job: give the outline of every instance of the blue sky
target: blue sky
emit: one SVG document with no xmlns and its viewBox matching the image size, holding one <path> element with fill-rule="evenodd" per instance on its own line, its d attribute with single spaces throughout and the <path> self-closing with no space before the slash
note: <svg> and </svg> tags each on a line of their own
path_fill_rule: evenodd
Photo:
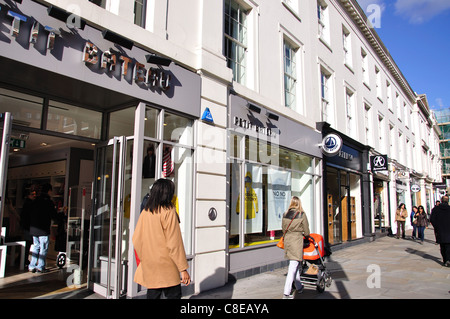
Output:
<svg viewBox="0 0 450 319">
<path fill-rule="evenodd" d="M 438 109 L 444 107 L 450 108 L 450 0 L 357 0 L 361 7 L 375 27 L 376 31 L 415 93 L 427 95 L 429 105 L 433 109 Z"/>
</svg>

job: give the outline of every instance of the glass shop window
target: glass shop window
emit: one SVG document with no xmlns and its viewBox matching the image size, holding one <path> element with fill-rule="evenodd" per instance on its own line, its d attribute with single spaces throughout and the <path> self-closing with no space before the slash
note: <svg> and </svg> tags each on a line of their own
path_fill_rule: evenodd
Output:
<svg viewBox="0 0 450 319">
<path fill-rule="evenodd" d="M 37 128 L 39 129 L 41 127 L 41 123 L 43 104 L 43 98 L 41 98 L 22 93 L 0 88 L 0 113 L 11 112 L 13 119 L 14 124 L 28 127 Z"/>
<path fill-rule="evenodd" d="M 70 135 L 81 136 L 96 139 L 100 139 L 101 135 L 102 119 L 102 113 L 82 108 L 67 104 L 54 101 L 50 101 L 49 104 L 47 120 L 47 130 L 58 132 Z"/>
<path fill-rule="evenodd" d="M 193 125 L 193 121 L 189 119 L 173 114 L 165 112 L 164 118 L 163 139 L 167 141 L 186 145 L 191 146 L 193 145 L 193 136 L 192 131 Z"/>
<path fill-rule="evenodd" d="M 134 121 L 136 106 L 128 108 L 113 112 L 110 113 L 109 126 L 109 135 L 108 133 L 109 138 L 113 138 L 115 136 L 130 136 L 134 135 L 134 131 L 135 119 Z"/>
<path fill-rule="evenodd" d="M 281 148 L 277 145 L 268 144 L 263 141 L 257 141 L 246 137 L 245 144 L 245 160 L 237 158 L 230 158 L 229 170 L 230 174 L 230 195 L 231 199 L 229 223 L 230 227 L 229 238 L 229 248 L 239 248 L 277 242 L 282 235 L 282 229 L 281 224 L 283 215 L 288 209 L 292 196 L 297 196 L 301 199 L 303 208 L 308 217 L 311 227 L 313 227 L 314 201 L 314 175 L 310 174 L 313 170 L 313 158 Z M 232 135 L 231 143 L 239 144 L 239 139 Z M 237 151 L 232 154 L 239 154 Z M 233 148 L 238 148 L 234 144 Z"/>
</svg>

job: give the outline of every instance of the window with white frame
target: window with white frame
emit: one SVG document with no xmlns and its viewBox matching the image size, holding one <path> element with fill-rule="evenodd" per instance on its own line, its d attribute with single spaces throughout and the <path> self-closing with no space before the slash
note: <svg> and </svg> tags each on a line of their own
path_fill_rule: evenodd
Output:
<svg viewBox="0 0 450 319">
<path fill-rule="evenodd" d="M 380 99 L 382 99 L 382 88 L 381 73 L 378 67 L 376 66 L 375 65 L 376 82 L 376 89 L 377 97 Z"/>
<path fill-rule="evenodd" d="M 385 153 L 387 152 L 386 145 L 386 133 L 384 117 L 382 114 L 378 114 L 378 119 L 379 137 L 379 148 L 381 152 Z"/>
<path fill-rule="evenodd" d="M 361 48 L 362 69 L 362 74 L 363 82 L 368 86 L 370 86 L 369 81 L 369 65 L 367 53 Z"/>
<path fill-rule="evenodd" d="M 391 85 L 389 81 L 387 81 L 386 84 L 386 97 L 388 109 L 393 112 L 393 103 L 392 98 Z"/>
<path fill-rule="evenodd" d="M 134 3 L 134 24 L 135 24 L 144 28 L 145 28 L 146 12 L 146 8 L 147 0 L 135 0 Z"/>
<path fill-rule="evenodd" d="M 373 135 L 372 128 L 372 112 L 371 107 L 368 103 L 364 103 L 364 115 L 365 135 L 365 141 L 367 145 L 372 145 L 373 139 L 372 133 Z"/>
<path fill-rule="evenodd" d="M 296 91 L 297 83 L 297 74 L 296 53 L 297 49 L 288 40 L 284 39 L 283 42 L 284 71 L 284 93 L 285 106 L 295 110 L 297 106 L 296 104 L 297 96 L 297 89 Z"/>
<path fill-rule="evenodd" d="M 333 98 L 333 94 L 332 77 L 331 73 L 321 67 L 320 82 L 321 80 L 321 120 L 328 123 L 334 127 L 334 115 L 333 102 L 332 104 Z"/>
<path fill-rule="evenodd" d="M 402 115 L 401 109 L 400 96 L 398 92 L 396 92 L 396 99 L 395 97 L 396 108 L 397 116 L 400 121 L 402 120 L 401 117 L 401 113 Z"/>
<path fill-rule="evenodd" d="M 319 38 L 328 44 L 330 43 L 329 17 L 329 13 L 328 4 L 323 0 L 317 0 L 318 26 L 318 34 Z"/>
<path fill-rule="evenodd" d="M 413 154 L 412 152 L 410 140 L 409 138 L 406 138 L 406 164 L 407 167 L 412 167 L 411 164 L 411 156 L 408 156 L 407 154 Z"/>
<path fill-rule="evenodd" d="M 343 52 L 344 56 L 344 64 L 348 66 L 348 67 L 352 67 L 352 58 L 351 39 L 351 35 L 347 28 L 344 25 L 342 28 Z"/>
<path fill-rule="evenodd" d="M 395 130 L 395 126 L 391 123 L 389 124 L 390 140 L 390 147 L 389 152 L 390 152 L 389 156 L 392 158 L 396 159 L 397 157 L 395 151 L 396 151 L 395 146 L 395 141 L 397 137 L 396 138 Z"/>
<path fill-rule="evenodd" d="M 404 148 L 403 134 L 400 130 L 398 133 L 398 159 L 400 162 L 401 163 L 405 164 L 405 160 L 404 155 L 405 157 Z"/>
<path fill-rule="evenodd" d="M 407 102 L 403 102 L 403 106 L 404 122 L 406 127 L 409 127 L 409 116 L 408 107 L 406 103 Z"/>
<path fill-rule="evenodd" d="M 355 95 L 353 91 L 346 87 L 345 94 L 346 116 L 346 120 L 347 132 L 348 136 L 355 138 L 356 132 L 356 123 L 355 108 L 354 103 L 355 105 Z"/>
<path fill-rule="evenodd" d="M 291 10 L 298 14 L 298 0 L 282 0 L 285 5 Z"/>
<path fill-rule="evenodd" d="M 227 66 L 233 70 L 233 80 L 241 84 L 245 84 L 246 76 L 246 63 L 247 41 L 247 17 L 248 11 L 244 7 L 234 0 L 225 0 L 225 14 L 224 12 L 225 19 L 224 42 L 225 54 L 227 61 Z"/>
</svg>

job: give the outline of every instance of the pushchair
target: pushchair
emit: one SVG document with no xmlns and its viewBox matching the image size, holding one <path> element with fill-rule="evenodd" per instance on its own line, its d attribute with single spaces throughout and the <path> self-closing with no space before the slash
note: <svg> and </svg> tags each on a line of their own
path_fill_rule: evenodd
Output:
<svg viewBox="0 0 450 319">
<path fill-rule="evenodd" d="M 332 279 L 325 266 L 323 259 L 325 256 L 330 254 L 330 250 L 325 247 L 323 236 L 314 233 L 305 238 L 304 237 L 303 260 L 300 278 L 303 284 L 310 286 L 316 286 L 317 291 L 322 294 L 325 290 L 325 287 L 331 287 Z"/>
</svg>

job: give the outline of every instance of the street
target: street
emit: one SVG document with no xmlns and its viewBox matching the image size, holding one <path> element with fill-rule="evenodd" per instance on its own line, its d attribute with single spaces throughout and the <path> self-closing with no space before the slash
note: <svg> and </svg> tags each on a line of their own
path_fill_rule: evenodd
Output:
<svg viewBox="0 0 450 319">
<path fill-rule="evenodd" d="M 423 244 L 409 238 L 412 231 L 407 230 L 407 239 L 398 239 L 386 236 L 379 238 L 372 242 L 357 245 L 333 251 L 331 256 L 326 259 L 325 264 L 333 280 L 331 286 L 326 288 L 323 293 L 318 293 L 315 287 L 305 287 L 302 294 L 295 295 L 295 299 L 450 299 L 450 268 L 443 266 L 440 250 L 440 246 L 435 244 L 434 230 L 428 227 L 425 231 L 425 240 Z M 197 295 L 183 297 L 194 299 L 281 299 L 287 268 L 283 268 L 235 281 L 231 280 L 226 286 L 208 291 Z"/>
</svg>

